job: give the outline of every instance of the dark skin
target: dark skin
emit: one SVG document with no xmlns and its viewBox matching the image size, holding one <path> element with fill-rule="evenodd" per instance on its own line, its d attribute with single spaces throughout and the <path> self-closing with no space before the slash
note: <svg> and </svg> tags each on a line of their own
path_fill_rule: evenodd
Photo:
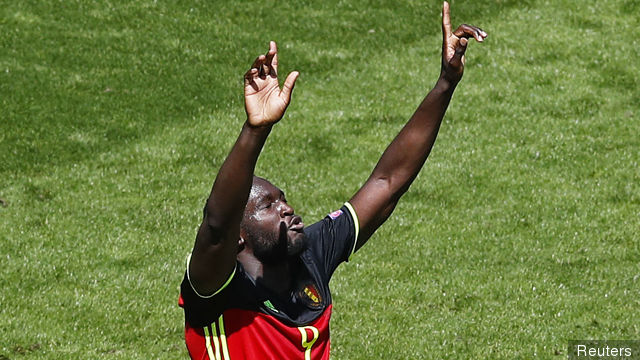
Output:
<svg viewBox="0 0 640 360">
<path fill-rule="evenodd" d="M 283 191 L 266 180 L 259 177 L 255 177 L 241 226 L 238 259 L 248 273 L 268 288 L 277 293 L 284 294 L 290 290 L 290 283 L 289 274 L 296 271 L 300 263 L 297 256 L 304 248 L 305 239 L 303 231 L 304 225 L 300 216 L 296 215 L 293 208 L 288 203 Z"/>
<path fill-rule="evenodd" d="M 239 260 L 247 273 L 263 285 L 276 293 L 285 294 L 291 289 L 292 275 L 300 264 L 297 255 L 303 248 L 304 238 L 302 231 L 304 224 L 287 202 L 283 192 L 268 181 L 253 176 L 259 155 L 272 128 L 283 116 L 289 104 L 298 73 L 289 73 L 281 89 L 278 80 L 278 59 L 276 43 L 272 42 L 267 53 L 258 57 L 244 77 L 246 121 L 237 140 L 218 173 L 205 209 L 205 216 L 197 235 L 189 270 L 192 283 L 201 295 L 212 294 L 223 285 Z M 425 162 L 433 146 L 443 118 L 454 91 L 464 72 L 465 54 L 469 38 L 482 42 L 487 34 L 476 26 L 462 25 L 451 32 L 449 4 L 445 1 L 442 12 L 443 45 L 441 72 L 436 84 L 421 103 L 407 123 L 383 153 L 369 178 L 349 201 L 357 214 L 360 226 L 356 249 L 362 247 L 376 230 L 390 216 L 402 195 L 406 192 Z"/>
</svg>

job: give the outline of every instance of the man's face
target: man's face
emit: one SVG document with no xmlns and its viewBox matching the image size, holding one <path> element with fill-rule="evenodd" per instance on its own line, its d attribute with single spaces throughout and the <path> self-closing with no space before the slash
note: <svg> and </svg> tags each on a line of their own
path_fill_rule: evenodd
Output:
<svg viewBox="0 0 640 360">
<path fill-rule="evenodd" d="M 294 210 L 287 202 L 283 192 L 268 181 L 261 178 L 255 177 L 241 226 L 244 234 L 246 245 L 250 247 L 256 257 L 263 263 L 275 263 L 286 260 L 286 258 L 297 255 L 303 251 L 306 245 L 303 230 L 304 225 L 300 216 L 294 215 Z"/>
</svg>

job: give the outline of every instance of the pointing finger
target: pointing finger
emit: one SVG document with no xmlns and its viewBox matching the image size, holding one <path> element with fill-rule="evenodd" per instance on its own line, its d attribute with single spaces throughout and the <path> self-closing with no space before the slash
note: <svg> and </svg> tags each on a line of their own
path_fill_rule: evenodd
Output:
<svg viewBox="0 0 640 360">
<path fill-rule="evenodd" d="M 270 41 L 270 47 L 265 60 L 267 66 L 270 68 L 268 74 L 275 77 L 277 74 L 278 59 L 277 54 L 277 46 L 275 42 L 274 41 Z"/>
<path fill-rule="evenodd" d="M 443 43 L 447 43 L 450 36 L 451 36 L 451 32 L 450 13 L 449 3 L 445 1 L 443 4 L 442 13 L 442 23 Z"/>
</svg>

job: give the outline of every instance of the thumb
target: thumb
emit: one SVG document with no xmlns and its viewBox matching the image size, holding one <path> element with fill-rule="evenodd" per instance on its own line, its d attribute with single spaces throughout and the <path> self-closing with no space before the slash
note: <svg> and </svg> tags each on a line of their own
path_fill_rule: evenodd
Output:
<svg viewBox="0 0 640 360">
<path fill-rule="evenodd" d="M 288 103 L 291 97 L 291 94 L 295 85 L 295 83 L 299 75 L 298 71 L 294 71 L 289 74 L 285 80 L 282 90 L 280 95 L 285 98 L 283 99 Z"/>
<path fill-rule="evenodd" d="M 461 38 L 459 41 L 458 46 L 456 46 L 455 53 L 452 58 L 450 62 L 451 65 L 455 67 L 462 67 L 464 64 L 464 55 L 466 51 L 468 43 L 468 40 L 465 38 Z"/>
</svg>

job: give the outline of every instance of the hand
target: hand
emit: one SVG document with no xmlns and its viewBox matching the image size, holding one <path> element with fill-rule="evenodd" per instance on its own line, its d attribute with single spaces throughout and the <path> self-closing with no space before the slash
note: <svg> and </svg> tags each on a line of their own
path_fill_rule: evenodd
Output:
<svg viewBox="0 0 640 360">
<path fill-rule="evenodd" d="M 288 75 L 283 85 L 282 90 L 280 89 L 277 75 L 278 64 L 277 47 L 275 42 L 271 41 L 269 50 L 266 55 L 260 55 L 254 62 L 250 70 L 245 73 L 244 80 L 245 109 L 247 114 L 247 121 L 250 126 L 257 127 L 269 126 L 276 123 L 283 117 L 284 113 L 290 102 L 292 91 L 299 73 L 295 71 Z"/>
<path fill-rule="evenodd" d="M 455 84 L 459 82 L 463 75 L 465 59 L 465 54 L 469 38 L 474 37 L 478 42 L 482 42 L 487 37 L 487 33 L 477 27 L 465 24 L 461 25 L 452 33 L 451 29 L 449 3 L 445 1 L 443 5 L 442 16 L 443 47 L 442 58 L 442 72 L 441 76 Z"/>
</svg>

